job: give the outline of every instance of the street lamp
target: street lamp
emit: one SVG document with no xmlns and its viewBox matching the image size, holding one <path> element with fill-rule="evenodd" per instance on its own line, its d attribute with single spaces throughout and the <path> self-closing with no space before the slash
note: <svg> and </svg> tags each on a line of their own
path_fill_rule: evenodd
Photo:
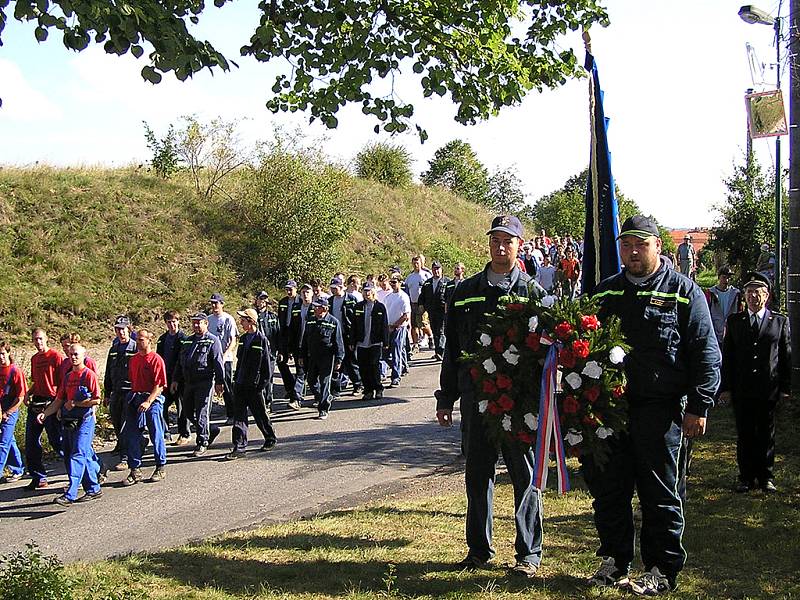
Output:
<svg viewBox="0 0 800 600">
<path fill-rule="evenodd" d="M 782 271 L 782 225 L 781 186 L 781 143 L 780 134 L 775 137 L 776 143 L 775 170 L 775 261 L 774 284 L 774 296 L 775 306 L 779 308 L 780 304 Z M 775 36 L 776 56 L 776 89 L 781 90 L 780 69 L 781 65 L 780 42 L 781 36 L 780 17 L 773 17 L 762 10 L 752 5 L 742 5 L 738 13 L 739 17 L 748 24 L 754 24 L 769 25 L 773 27 Z"/>
</svg>

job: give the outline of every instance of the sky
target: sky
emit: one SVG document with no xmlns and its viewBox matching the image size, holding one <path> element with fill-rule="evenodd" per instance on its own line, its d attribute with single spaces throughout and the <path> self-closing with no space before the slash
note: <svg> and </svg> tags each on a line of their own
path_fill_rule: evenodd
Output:
<svg viewBox="0 0 800 600">
<path fill-rule="evenodd" d="M 55 30 L 46 43 L 36 44 L 32 24 L 10 19 L 3 33 L 0 55 L 0 165 L 122 165 L 146 163 L 150 155 L 143 136 L 143 120 L 161 135 L 183 115 L 241 121 L 241 136 L 249 142 L 271 138 L 274 127 L 299 128 L 335 160 L 348 162 L 368 143 L 380 140 L 403 145 L 413 155 L 416 175 L 425 170 L 435 150 L 456 137 L 469 142 L 488 169 L 516 168 L 530 203 L 557 189 L 589 163 L 588 79 L 573 80 L 558 89 L 530 93 L 519 106 L 504 108 L 498 116 L 470 127 L 454 122 L 455 106 L 445 98 L 421 98 L 412 73 L 399 77 L 400 96 L 414 102 L 418 119 L 431 137 L 422 145 L 415 133 L 392 137 L 373 134 L 374 120 L 361 114 L 359 107 L 342 109 L 336 131 L 309 124 L 304 115 L 274 115 L 265 108 L 275 74 L 283 67 L 238 57 L 238 48 L 247 42 L 258 21 L 257 2 L 241 0 L 218 10 L 210 2 L 197 32 L 241 66 L 229 72 L 201 73 L 184 83 L 167 74 L 158 86 L 143 81 L 139 73 L 146 60 L 107 55 L 97 46 L 78 53 L 65 50 Z M 606 28 L 595 26 L 590 32 L 604 96 L 614 177 L 622 192 L 668 227 L 712 226 L 715 205 L 725 201 L 724 179 L 744 156 L 746 141 L 745 89 L 753 87 L 758 91 L 775 88 L 773 28 L 744 23 L 737 15 L 741 0 L 696 0 L 687 4 L 666 0 L 604 0 L 612 23 Z M 755 155 L 766 165 L 774 164 L 774 138 L 754 140 Z M 560 48 L 572 48 L 582 63 L 584 52 L 579 33 L 559 40 Z M 754 83 L 746 50 L 749 42 L 764 70 Z M 767 0 L 759 7 L 774 16 L 779 10 L 778 0 Z M 782 78 L 788 96 L 788 70 L 784 64 Z"/>
</svg>

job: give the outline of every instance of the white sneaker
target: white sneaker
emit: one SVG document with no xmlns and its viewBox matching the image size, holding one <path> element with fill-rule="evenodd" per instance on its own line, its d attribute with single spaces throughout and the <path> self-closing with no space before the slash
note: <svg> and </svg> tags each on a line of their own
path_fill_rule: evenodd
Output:
<svg viewBox="0 0 800 600">
<path fill-rule="evenodd" d="M 650 571 L 645 573 L 639 578 L 630 581 L 629 588 L 635 595 L 650 596 L 656 596 L 666 594 L 674 590 L 676 586 L 670 582 L 666 576 L 661 573 L 658 567 L 653 567 Z"/>
</svg>

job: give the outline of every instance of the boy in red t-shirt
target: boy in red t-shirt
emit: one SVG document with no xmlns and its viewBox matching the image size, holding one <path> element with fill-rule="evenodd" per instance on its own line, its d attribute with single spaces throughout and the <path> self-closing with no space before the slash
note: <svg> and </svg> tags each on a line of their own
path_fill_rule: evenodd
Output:
<svg viewBox="0 0 800 600">
<path fill-rule="evenodd" d="M 25 377 L 21 370 L 13 363 L 10 344 L 4 340 L 0 339 L 0 474 L 5 467 L 10 471 L 10 475 L 0 478 L 0 483 L 9 483 L 19 481 L 22 477 L 24 470 L 21 453 L 15 441 L 14 432 L 19 415 L 19 408 L 27 391 Z"/>
<path fill-rule="evenodd" d="M 574 256 L 574 249 L 569 245 L 565 250 L 565 257 L 560 261 L 560 265 L 566 285 L 565 293 L 570 299 L 574 298 L 580 273 L 580 263 Z"/>
<path fill-rule="evenodd" d="M 154 449 L 155 469 L 150 479 L 151 483 L 165 479 L 166 449 L 164 438 L 163 403 L 163 391 L 167 384 L 165 363 L 162 357 L 156 353 L 153 344 L 153 334 L 144 328 L 137 332 L 137 353 L 130 358 L 128 366 L 129 379 L 131 383 L 131 391 L 127 396 L 127 404 L 125 408 L 125 428 L 127 435 L 128 462 L 130 469 L 129 475 L 123 483 L 128 486 L 133 485 L 143 480 L 141 469 L 143 448 L 141 442 L 141 428 L 146 425 Z"/>
<path fill-rule="evenodd" d="M 41 441 L 42 432 L 46 431 L 51 446 L 56 453 L 63 457 L 61 426 L 55 414 L 40 424 L 36 418 L 39 413 L 44 411 L 51 402 L 55 400 L 57 390 L 64 377 L 60 377 L 62 358 L 58 351 L 49 347 L 47 334 L 43 329 L 37 328 L 32 331 L 32 342 L 37 351 L 31 358 L 31 384 L 24 402 L 28 408 L 26 421 L 25 446 L 25 457 L 31 480 L 26 489 L 45 489 L 48 485 L 45 468 L 42 460 L 43 452 Z"/>
</svg>

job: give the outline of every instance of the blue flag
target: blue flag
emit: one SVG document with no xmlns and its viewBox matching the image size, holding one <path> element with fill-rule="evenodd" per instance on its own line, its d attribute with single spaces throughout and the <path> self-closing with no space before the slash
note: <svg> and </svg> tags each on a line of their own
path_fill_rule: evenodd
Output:
<svg viewBox="0 0 800 600">
<path fill-rule="evenodd" d="M 585 66 L 586 70 L 591 72 L 592 78 L 590 89 L 591 137 L 590 167 L 585 200 L 586 210 L 586 223 L 584 235 L 584 248 L 582 262 L 582 293 L 591 295 L 600 281 L 619 272 L 621 268 L 617 242 L 619 228 L 618 207 L 615 195 L 615 185 L 611 170 L 611 163 L 607 137 L 608 120 L 604 116 L 603 96 L 594 57 L 587 52 Z"/>
</svg>

